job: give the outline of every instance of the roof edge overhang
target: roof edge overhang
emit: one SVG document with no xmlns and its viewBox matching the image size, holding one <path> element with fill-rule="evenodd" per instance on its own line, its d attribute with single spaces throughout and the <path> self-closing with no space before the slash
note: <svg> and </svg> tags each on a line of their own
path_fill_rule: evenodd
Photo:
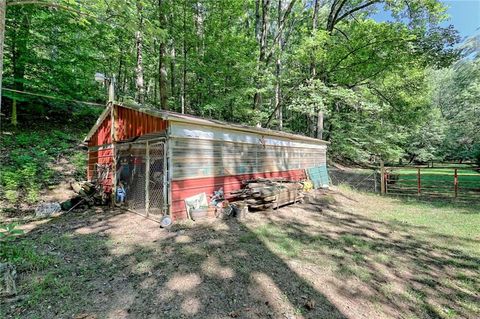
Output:
<svg viewBox="0 0 480 319">
<path fill-rule="evenodd" d="M 111 105 L 110 105 L 106 107 L 98 118 L 96 122 L 92 128 L 90 130 L 84 139 L 83 142 L 88 142 L 92 137 L 109 114 L 110 114 L 111 109 Z"/>
<path fill-rule="evenodd" d="M 252 127 L 238 124 L 234 124 L 216 120 L 200 118 L 195 116 L 182 114 L 170 111 L 166 111 L 149 108 L 138 104 L 128 103 L 122 103 L 114 102 L 114 105 L 130 109 L 149 115 L 164 119 L 162 120 L 190 124 L 194 124 L 219 128 L 263 135 L 275 136 L 293 140 L 300 140 L 321 145 L 329 145 L 330 142 L 314 138 L 296 134 L 289 133 L 263 128 Z M 89 141 L 108 114 L 110 110 L 111 106 L 109 106 L 102 113 L 94 126 L 87 135 L 84 141 Z"/>
<path fill-rule="evenodd" d="M 166 120 L 173 122 L 188 124 L 199 124 L 212 127 L 220 128 L 242 132 L 248 133 L 252 133 L 260 135 L 264 135 L 280 137 L 291 140 L 298 140 L 305 141 L 316 144 L 324 145 L 328 145 L 331 143 L 326 141 L 295 134 L 282 132 L 268 129 L 264 128 L 254 128 L 252 127 L 233 124 L 221 124 L 213 122 L 214 123 L 206 123 L 191 121 L 188 119 L 181 118 L 174 116 L 169 116 Z M 209 122 L 209 120 L 205 120 Z"/>
</svg>

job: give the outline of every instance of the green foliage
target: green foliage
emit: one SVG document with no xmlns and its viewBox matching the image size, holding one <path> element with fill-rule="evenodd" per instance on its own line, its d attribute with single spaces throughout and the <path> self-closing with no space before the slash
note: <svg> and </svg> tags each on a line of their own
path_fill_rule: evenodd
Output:
<svg viewBox="0 0 480 319">
<path fill-rule="evenodd" d="M 23 230 L 17 228 L 18 224 L 16 223 L 11 223 L 0 226 L 0 262 L 10 262 L 16 265 L 21 270 L 45 269 L 50 263 L 50 257 L 42 256 L 36 253 L 34 242 L 27 240 L 17 240 L 17 236 L 24 234 Z"/>
<path fill-rule="evenodd" d="M 75 168 L 75 178 L 78 180 L 85 180 L 86 178 L 87 162 L 87 157 L 86 152 L 77 152 L 71 157 L 71 161 Z"/>
<path fill-rule="evenodd" d="M 465 159 L 480 156 L 480 148 L 474 138 L 441 121 L 431 125 L 430 109 L 441 110 L 443 116 L 446 108 L 430 103 L 430 89 L 435 86 L 427 81 L 430 69 L 447 68 L 458 59 L 458 33 L 451 27 L 441 27 L 440 23 L 446 19 L 446 8 L 440 0 L 399 1 L 393 0 L 365 1 L 320 1 L 317 28 L 313 30 L 313 5 L 297 0 L 287 15 L 288 0 L 279 8 L 278 2 L 270 1 L 265 13 L 266 23 L 262 25 L 263 8 L 256 12 L 257 0 L 193 1 L 58 1 L 72 10 L 57 10 L 33 4 L 12 6 L 7 12 L 5 62 L 5 86 L 16 89 L 42 93 L 68 99 L 104 101 L 106 88 L 91 79 L 96 71 L 116 78 L 117 99 L 121 101 L 138 100 L 140 72 L 143 76 L 146 104 L 159 108 L 161 87 L 166 93 L 168 109 L 180 111 L 183 105 L 186 113 L 252 125 L 262 124 L 310 136 L 316 136 L 318 111 L 324 114 L 324 138 L 332 142 L 331 153 L 336 158 L 364 162 L 379 156 L 386 160 L 412 156 L 419 161 L 456 154 Z M 62 103 L 16 94 L 19 122 L 35 120 L 26 115 L 33 111 L 43 121 L 46 117 L 60 119 L 71 126 L 88 127 L 96 114 L 93 109 L 73 103 Z M 56 141 L 48 151 L 36 146 L 31 152 L 12 151 L 10 160 L 17 169 L 24 170 L 23 164 L 34 159 L 44 163 L 67 147 L 70 141 L 60 136 L 55 136 Z M 462 90 L 451 90 L 451 105 L 473 105 L 477 98 L 475 84 L 462 81 Z M 35 187 L 19 180 L 10 183 L 6 191 L 11 199 L 18 197 L 18 187 L 31 187 L 30 200 L 35 201 Z M 394 22 L 378 22 L 371 19 L 373 13 L 380 8 L 391 13 Z M 471 67 L 467 62 L 463 70 L 454 72 L 471 78 L 475 75 L 466 73 Z M 37 173 L 51 175 L 45 165 L 37 163 Z M 31 145 L 29 137 L 19 137 L 18 145 Z M 473 53 L 476 41 L 470 41 L 465 51 Z M 438 136 L 445 136 L 441 152 L 438 148 Z M 5 94 L 10 104 L 14 96 L 11 92 Z M 453 74 L 448 83 L 459 83 Z M 261 28 L 267 32 L 263 42 Z M 473 114 L 462 111 L 467 119 Z M 277 98 L 283 112 L 278 112 Z M 260 98 L 254 106 L 254 95 Z M 81 172 L 78 157 L 77 173 Z M 471 123 L 470 131 L 478 124 Z"/>
<path fill-rule="evenodd" d="M 0 260 L 3 262 L 10 262 L 16 265 L 18 271 L 23 271 L 40 270 L 45 269 L 52 265 L 54 258 L 50 256 L 39 254 L 36 249 L 33 241 L 27 240 L 22 241 L 8 242 L 0 242 Z"/>
<path fill-rule="evenodd" d="M 11 223 L 4 225 L 0 226 L 0 240 L 3 241 L 11 241 L 13 240 L 15 236 L 20 235 L 24 233 L 24 231 L 16 228 L 19 225 L 16 223 Z"/>
<path fill-rule="evenodd" d="M 480 146 L 480 108 L 479 104 L 480 98 L 480 56 L 473 50 L 469 46 L 472 40 L 471 38 L 466 44 L 467 52 L 470 56 L 461 60 L 451 67 L 431 72 L 432 93 L 431 104 L 440 110 L 446 124 L 445 133 L 445 137 L 439 151 L 442 157 L 453 160 L 467 160 L 479 162 Z"/>
<path fill-rule="evenodd" d="M 70 158 L 75 170 L 74 177 L 80 180 L 84 179 L 85 173 L 86 158 L 83 150 L 76 149 L 77 141 L 84 133 L 79 133 L 68 131 L 62 131 L 58 129 L 45 130 L 43 129 L 26 130 L 10 135 L 3 135 L 0 141 L 0 149 L 4 150 L 2 161 L 2 169 L 0 172 L 0 197 L 4 197 L 11 204 L 18 205 L 23 201 L 29 204 L 35 204 L 40 198 L 40 190 L 49 185 L 56 184 L 61 177 L 59 172 L 54 169 L 57 161 L 61 157 Z"/>
</svg>

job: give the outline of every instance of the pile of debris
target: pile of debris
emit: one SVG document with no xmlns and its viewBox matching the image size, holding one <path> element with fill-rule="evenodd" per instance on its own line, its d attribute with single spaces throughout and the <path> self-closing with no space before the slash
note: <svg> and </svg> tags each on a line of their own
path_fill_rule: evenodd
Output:
<svg viewBox="0 0 480 319">
<path fill-rule="evenodd" d="M 70 184 L 72 189 L 77 195 L 66 201 L 61 203 L 62 210 L 69 211 L 79 206 L 91 207 L 95 205 L 105 205 L 105 199 L 101 192 L 98 192 L 96 185 L 90 182 L 74 182 Z"/>
<path fill-rule="evenodd" d="M 96 205 L 102 206 L 107 204 L 109 200 L 109 196 L 103 190 L 102 185 L 89 182 L 72 182 L 70 185 L 71 189 L 77 194 L 69 199 L 62 202 L 48 202 L 39 204 L 35 210 L 35 218 L 46 218 L 58 216 L 65 212 L 69 212 L 75 209 L 84 210 Z"/>
<path fill-rule="evenodd" d="M 303 201 L 304 196 L 303 189 L 303 185 L 299 182 L 282 179 L 256 179 L 244 181 L 245 187 L 242 189 L 230 193 L 235 198 L 231 201 L 242 201 L 247 205 L 249 209 L 260 210 L 279 207 L 288 204 Z"/>
</svg>

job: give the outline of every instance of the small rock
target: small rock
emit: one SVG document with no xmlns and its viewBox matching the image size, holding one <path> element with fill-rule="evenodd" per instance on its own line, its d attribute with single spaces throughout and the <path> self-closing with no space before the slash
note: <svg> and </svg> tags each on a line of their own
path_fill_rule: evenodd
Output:
<svg viewBox="0 0 480 319">
<path fill-rule="evenodd" d="M 314 300 L 310 298 L 308 298 L 305 303 L 304 305 L 307 310 L 313 310 L 315 307 L 315 300 Z"/>
<path fill-rule="evenodd" d="M 17 294 L 16 282 L 16 278 L 17 274 L 14 265 L 10 263 L 0 263 L 0 296 L 13 296 Z"/>
<path fill-rule="evenodd" d="M 35 217 L 38 218 L 47 218 L 51 216 L 56 213 L 60 212 L 62 210 L 61 205 L 57 202 L 53 202 L 51 203 L 43 203 L 38 206 L 35 210 Z"/>
</svg>

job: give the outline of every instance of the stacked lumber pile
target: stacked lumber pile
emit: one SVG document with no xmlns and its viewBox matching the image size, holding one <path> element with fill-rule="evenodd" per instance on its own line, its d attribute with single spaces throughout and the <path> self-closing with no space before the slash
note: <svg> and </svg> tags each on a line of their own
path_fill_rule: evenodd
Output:
<svg viewBox="0 0 480 319">
<path fill-rule="evenodd" d="M 95 193 L 95 186 L 93 183 L 89 182 L 85 181 L 87 182 L 74 182 L 70 183 L 70 185 L 73 191 L 82 197 L 88 197 L 94 193 Z"/>
<path fill-rule="evenodd" d="M 68 211 L 78 207 L 87 208 L 96 205 L 100 205 L 105 204 L 104 199 L 101 194 L 97 189 L 96 185 L 92 183 L 88 182 L 81 182 L 83 183 L 76 182 L 72 182 L 70 185 L 73 191 L 77 194 L 68 200 L 63 202 L 60 204 L 62 209 Z"/>
<path fill-rule="evenodd" d="M 281 206 L 303 200 L 304 195 L 302 191 L 303 187 L 301 183 L 282 179 L 257 179 L 253 180 L 248 180 L 244 182 L 245 185 L 243 189 L 236 191 L 230 193 L 237 201 L 242 201 L 247 205 L 249 209 L 260 210 L 271 208 L 277 208 Z"/>
</svg>

